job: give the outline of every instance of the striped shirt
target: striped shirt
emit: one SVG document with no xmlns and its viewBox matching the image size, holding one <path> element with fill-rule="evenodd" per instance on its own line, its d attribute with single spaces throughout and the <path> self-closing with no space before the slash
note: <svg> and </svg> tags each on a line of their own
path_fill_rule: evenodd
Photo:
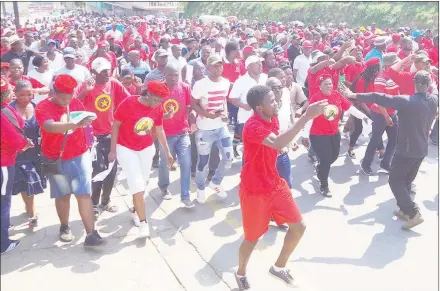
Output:
<svg viewBox="0 0 440 291">
<path fill-rule="evenodd" d="M 385 68 L 385 71 L 382 71 L 376 78 L 374 84 L 375 92 L 388 94 L 391 95 L 400 95 L 400 89 L 398 85 L 393 81 L 389 75 L 387 70 Z M 371 107 L 372 110 L 378 113 L 381 113 L 378 106 L 374 103 Z M 394 109 L 386 108 L 386 112 L 387 111 L 389 115 L 394 114 L 395 110 Z"/>
<path fill-rule="evenodd" d="M 226 79 L 222 77 L 219 82 L 214 82 L 209 79 L 209 77 L 205 77 L 195 83 L 193 88 L 192 95 L 193 99 L 199 99 L 201 107 L 209 113 L 213 113 L 218 110 L 227 111 L 226 100 L 230 87 L 230 82 Z M 196 123 L 199 129 L 204 130 L 212 130 L 224 127 L 226 123 L 222 121 L 220 117 L 215 119 L 206 118 L 198 115 Z"/>
</svg>

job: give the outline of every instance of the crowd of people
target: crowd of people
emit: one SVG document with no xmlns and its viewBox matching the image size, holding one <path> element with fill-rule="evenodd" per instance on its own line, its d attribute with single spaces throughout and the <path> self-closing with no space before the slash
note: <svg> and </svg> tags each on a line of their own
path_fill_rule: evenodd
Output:
<svg viewBox="0 0 440 291">
<path fill-rule="evenodd" d="M 414 200 L 415 190 L 413 182 L 431 143 L 438 146 L 438 31 L 412 29 L 405 27 L 381 30 L 374 25 L 349 29 L 346 23 L 305 26 L 299 22 L 250 21 L 234 19 L 227 23 L 204 23 L 195 19 L 179 19 L 128 17 L 110 17 L 82 12 L 68 19 L 37 19 L 16 30 L 10 18 L 1 20 L 1 254 L 14 250 L 21 242 L 9 239 L 11 196 L 21 194 L 31 227 L 39 225 L 33 198 L 49 187 L 60 222 L 59 239 L 65 243 L 74 240 L 69 224 L 70 198 L 74 194 L 87 235 L 84 243 L 86 247 L 102 246 L 105 242 L 95 229 L 95 222 L 103 211 L 119 212 L 110 195 L 120 166 L 127 180 L 129 193 L 133 196 L 132 218 L 141 238 L 150 236 L 144 197 L 152 168 L 158 168 L 158 184 L 164 200 L 170 200 L 170 172 L 180 168 L 180 196 L 183 207 L 195 208 L 190 189 L 193 178 L 197 187 L 196 200 L 200 205 L 206 202 L 206 186 L 223 200 L 228 194 L 222 186 L 223 179 L 234 160 L 241 160 L 242 166 L 239 196 L 243 219 L 244 241 L 239 250 L 239 264 L 236 277 L 239 290 L 251 289 L 245 273 L 248 260 L 257 241 L 267 230 L 271 220 L 288 229 L 282 252 L 268 272 L 288 285 L 294 285 L 294 278 L 285 266 L 306 228 L 292 195 L 291 152 L 305 145 L 311 162 L 315 164 L 321 195 L 332 197 L 328 182 L 332 165 L 340 155 L 341 133 L 349 139 L 348 158 L 357 159 L 354 149 L 365 127 L 371 127 L 370 139 L 361 164 L 361 171 L 366 175 L 373 175 L 372 162 L 377 154 L 381 169 L 389 174 L 389 184 L 398 206 L 394 214 L 403 221 L 402 229 L 410 229 L 424 221 Z"/>
</svg>

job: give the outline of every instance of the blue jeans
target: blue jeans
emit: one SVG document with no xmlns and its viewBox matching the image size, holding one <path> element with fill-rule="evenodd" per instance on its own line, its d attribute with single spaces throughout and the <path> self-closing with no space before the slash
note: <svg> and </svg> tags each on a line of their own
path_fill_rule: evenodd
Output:
<svg viewBox="0 0 440 291">
<path fill-rule="evenodd" d="M 0 218 L 1 224 L 1 252 L 5 251 L 9 247 L 10 243 L 9 234 L 10 215 L 12 192 L 13 184 L 15 173 L 15 165 L 7 166 L 1 167 L 1 173 L 0 177 L 1 183 L 1 199 L 0 203 L 1 209 L 1 214 Z"/>
<path fill-rule="evenodd" d="M 282 179 L 284 179 L 287 183 L 290 189 L 292 189 L 291 176 L 291 164 L 290 159 L 288 153 L 285 153 L 278 156 L 276 164 L 278 172 Z"/>
<path fill-rule="evenodd" d="M 196 170 L 196 176 L 195 181 L 199 190 L 205 190 L 205 182 L 207 175 L 206 166 L 207 168 L 212 146 L 215 143 L 221 155 L 221 159 L 219 164 L 211 181 L 216 185 L 220 185 L 225 175 L 225 170 L 230 168 L 233 160 L 232 139 L 230 134 L 226 126 L 212 130 L 197 130 L 195 138 L 198 154 L 198 160 Z"/>
<path fill-rule="evenodd" d="M 180 170 L 181 199 L 184 200 L 189 199 L 190 196 L 189 191 L 190 187 L 191 171 L 191 143 L 189 135 L 185 133 L 179 135 L 167 136 L 167 142 L 172 156 L 177 156 L 178 161 Z M 169 169 L 167 165 L 167 160 L 165 151 L 160 144 L 160 156 L 158 184 L 159 188 L 163 191 L 167 190 L 170 183 L 169 178 Z"/>
<path fill-rule="evenodd" d="M 384 115 L 371 111 L 372 127 L 372 133 L 371 138 L 366 149 L 365 155 L 362 164 L 364 166 L 370 167 L 374 158 L 376 150 L 382 142 L 382 137 L 385 130 L 388 136 L 388 140 L 384 156 L 381 162 L 381 167 L 388 169 L 390 168 L 391 160 L 394 155 L 397 144 L 398 124 L 398 120 L 396 112 L 390 116 L 393 121 L 393 127 L 388 127 L 385 120 Z"/>
</svg>

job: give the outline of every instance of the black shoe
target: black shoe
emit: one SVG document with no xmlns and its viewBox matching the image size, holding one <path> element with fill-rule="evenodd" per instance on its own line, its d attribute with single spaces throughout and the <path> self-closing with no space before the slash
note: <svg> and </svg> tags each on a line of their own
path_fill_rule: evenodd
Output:
<svg viewBox="0 0 440 291">
<path fill-rule="evenodd" d="M 332 194 L 331 196 L 329 188 L 330 187 L 321 185 L 320 188 L 321 195 L 323 195 L 323 196 L 328 198 L 332 197 Z"/>
<path fill-rule="evenodd" d="M 363 173 L 368 176 L 372 175 L 373 171 L 372 171 L 371 167 L 367 166 L 365 166 L 361 164 L 361 166 L 360 166 Z"/>
<path fill-rule="evenodd" d="M 73 236 L 71 232 L 71 229 L 69 225 L 62 225 L 60 226 L 60 230 L 59 237 L 60 241 L 65 242 L 70 242 L 73 240 Z"/>
<path fill-rule="evenodd" d="M 94 231 L 87 235 L 84 243 L 84 247 L 89 248 L 101 246 L 105 245 L 105 242 L 95 229 Z"/>
<path fill-rule="evenodd" d="M 9 245 L 6 249 L 1 252 L 2 255 L 13 250 L 19 246 L 20 244 L 20 240 L 10 240 L 10 244 Z"/>
<path fill-rule="evenodd" d="M 356 156 L 353 150 L 348 150 L 347 152 L 347 156 L 352 159 L 356 159 Z"/>
</svg>

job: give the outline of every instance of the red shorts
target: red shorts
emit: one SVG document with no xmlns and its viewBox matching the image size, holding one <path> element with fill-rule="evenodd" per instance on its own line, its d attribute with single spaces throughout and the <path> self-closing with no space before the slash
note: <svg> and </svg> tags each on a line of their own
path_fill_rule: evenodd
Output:
<svg viewBox="0 0 440 291">
<path fill-rule="evenodd" d="M 286 223 L 296 223 L 302 221 L 302 216 L 292 196 L 291 191 L 285 181 L 283 179 L 283 185 L 271 194 L 251 194 L 247 193 L 240 188 L 239 194 L 242 213 L 244 235 L 244 239 L 248 241 L 257 241 L 268 229 L 271 217 L 273 217 L 276 223 L 279 225 Z"/>
</svg>

